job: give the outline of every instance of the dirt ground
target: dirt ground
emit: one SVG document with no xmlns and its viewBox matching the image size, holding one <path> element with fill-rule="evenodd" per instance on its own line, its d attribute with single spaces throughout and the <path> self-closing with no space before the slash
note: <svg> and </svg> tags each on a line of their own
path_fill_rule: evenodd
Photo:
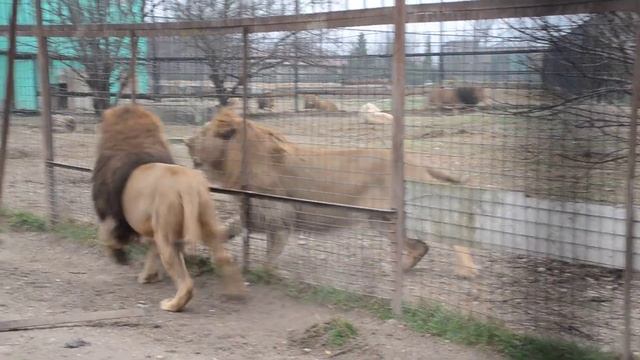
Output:
<svg viewBox="0 0 640 360">
<path fill-rule="evenodd" d="M 159 310 L 158 301 L 173 294 L 174 288 L 169 280 L 154 284 L 141 285 L 136 282 L 136 273 L 142 268 L 139 263 L 128 266 L 115 265 L 100 249 L 46 234 L 0 233 L 0 320 L 26 318 L 62 314 L 143 307 L 148 311 L 145 317 L 96 322 L 72 327 L 28 330 L 0 333 L 0 358 L 34 360 L 57 359 L 243 359 L 321 359 L 325 358 L 350 359 L 447 359 L 468 360 L 501 359 L 499 355 L 483 350 L 466 348 L 432 337 L 414 333 L 395 321 L 381 321 L 361 311 L 342 312 L 322 306 L 301 302 L 288 297 L 280 290 L 261 285 L 250 285 L 250 294 L 247 302 L 230 302 L 220 298 L 220 286 L 213 276 L 205 275 L 196 277 L 196 294 L 184 313 L 169 313 Z M 290 341 L 292 333 L 299 332 L 315 324 L 324 322 L 337 316 L 347 319 L 357 328 L 362 346 L 340 354 L 327 349 L 304 349 Z M 66 348 L 64 344 L 80 339 L 89 344 L 75 349 Z"/>
</svg>

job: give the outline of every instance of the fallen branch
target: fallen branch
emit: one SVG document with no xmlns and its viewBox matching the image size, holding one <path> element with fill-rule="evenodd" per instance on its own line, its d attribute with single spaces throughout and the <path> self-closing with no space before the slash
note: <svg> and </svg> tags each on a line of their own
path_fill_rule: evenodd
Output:
<svg viewBox="0 0 640 360">
<path fill-rule="evenodd" d="M 67 314 L 57 315 L 39 318 L 23 319 L 0 321 L 0 332 L 23 330 L 29 330 L 35 328 L 53 328 L 94 321 L 117 319 L 131 317 L 140 317 L 145 315 L 144 309 L 134 309 L 103 311 L 84 313 Z"/>
</svg>

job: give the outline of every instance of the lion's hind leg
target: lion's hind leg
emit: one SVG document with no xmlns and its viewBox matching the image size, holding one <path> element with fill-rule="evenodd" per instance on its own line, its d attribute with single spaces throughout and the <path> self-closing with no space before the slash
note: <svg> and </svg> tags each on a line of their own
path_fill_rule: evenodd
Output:
<svg viewBox="0 0 640 360">
<path fill-rule="evenodd" d="M 474 261 L 470 250 L 467 246 L 454 245 L 453 248 L 456 255 L 456 275 L 468 279 L 472 279 L 479 275 L 479 267 Z"/>
<path fill-rule="evenodd" d="M 146 254 L 144 266 L 142 271 L 138 276 L 138 282 L 141 284 L 156 282 L 162 280 L 162 269 L 159 265 L 160 260 L 157 248 L 153 242 L 154 241 L 150 241 L 149 247 Z"/>
<path fill-rule="evenodd" d="M 191 299 L 193 295 L 193 281 L 190 276 L 186 267 L 183 255 L 180 248 L 172 238 L 163 232 L 156 232 L 154 239 L 160 255 L 160 258 L 165 269 L 172 279 L 177 289 L 176 295 L 172 298 L 165 299 L 160 303 L 163 310 L 175 312 L 181 311 L 184 307 Z"/>
<path fill-rule="evenodd" d="M 127 255 L 123 243 L 114 237 L 114 230 L 116 226 L 116 223 L 114 219 L 110 217 L 106 217 L 105 219 L 99 222 L 97 235 L 99 242 L 105 245 L 111 256 L 115 259 L 117 263 L 124 265 L 128 263 Z"/>
<path fill-rule="evenodd" d="M 275 269 L 275 265 L 276 261 L 283 251 L 288 241 L 289 232 L 283 229 L 276 230 L 267 232 L 267 239 L 266 268 L 268 271 L 272 271 Z"/>
</svg>

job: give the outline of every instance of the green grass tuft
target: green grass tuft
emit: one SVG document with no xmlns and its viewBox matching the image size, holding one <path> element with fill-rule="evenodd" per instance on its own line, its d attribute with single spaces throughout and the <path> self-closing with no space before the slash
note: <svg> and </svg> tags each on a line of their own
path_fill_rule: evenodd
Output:
<svg viewBox="0 0 640 360">
<path fill-rule="evenodd" d="M 504 354 L 510 359 L 519 360 L 611 360 L 618 358 L 613 354 L 604 352 L 592 346 L 587 346 L 559 339 L 550 339 L 529 335 L 517 334 L 496 323 L 478 320 L 472 317 L 448 310 L 441 306 L 423 304 L 417 307 L 404 307 L 402 320 L 414 331 L 435 335 L 460 344 L 475 346 L 485 346 L 496 350 Z"/>
<path fill-rule="evenodd" d="M 255 284 L 274 285 L 280 281 L 272 272 L 264 268 L 254 269 L 250 270 L 245 273 L 245 277 L 248 282 Z"/>
<path fill-rule="evenodd" d="M 354 325 L 348 321 L 344 319 L 340 318 L 336 318 L 331 320 L 327 325 L 327 345 L 334 348 L 339 348 L 345 345 L 352 339 L 356 337 L 358 333 Z"/>
<path fill-rule="evenodd" d="M 62 237 L 81 242 L 87 245 L 97 245 L 97 230 L 95 225 L 91 224 L 72 221 L 65 221 L 57 224 L 53 227 L 52 232 Z"/>
<path fill-rule="evenodd" d="M 288 286 L 287 292 L 290 296 L 312 302 L 333 306 L 342 310 L 365 309 L 377 317 L 384 320 L 394 318 L 388 301 L 382 299 L 356 294 L 346 291 L 330 287 L 304 285 Z"/>
<path fill-rule="evenodd" d="M 11 230 L 15 231 L 19 231 L 42 232 L 47 231 L 47 222 L 43 218 L 36 215 L 28 212 L 19 211 L 17 212 L 4 212 L 3 215 L 7 217 L 7 222 Z"/>
<path fill-rule="evenodd" d="M 516 333 L 495 322 L 485 321 L 447 309 L 443 306 L 424 303 L 418 306 L 405 306 L 400 320 L 413 330 L 420 333 L 426 333 L 468 346 L 478 346 L 493 349 L 505 355 L 508 359 L 519 360 L 612 360 L 619 358 L 615 354 L 604 352 L 593 346 L 584 345 L 564 340 L 552 339 L 529 335 Z M 350 292 L 329 287 L 322 287 L 296 284 L 287 286 L 286 290 L 287 294 L 295 298 L 339 308 L 343 310 L 364 309 L 368 311 L 373 315 L 384 320 L 394 318 L 388 301 L 356 294 Z"/>
<path fill-rule="evenodd" d="M 208 257 L 197 255 L 190 255 L 185 257 L 185 263 L 188 269 L 193 276 L 197 276 L 205 274 L 216 274 L 215 269 L 211 261 Z"/>
</svg>

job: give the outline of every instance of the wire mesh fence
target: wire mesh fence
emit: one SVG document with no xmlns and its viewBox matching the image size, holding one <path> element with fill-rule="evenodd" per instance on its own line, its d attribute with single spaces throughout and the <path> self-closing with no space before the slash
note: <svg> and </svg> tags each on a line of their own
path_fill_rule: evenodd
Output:
<svg viewBox="0 0 640 360">
<path fill-rule="evenodd" d="M 71 167 L 91 168 L 100 127 L 98 114 L 107 107 L 134 101 L 160 116 L 177 164 L 202 169 L 214 186 L 287 197 L 287 202 L 272 198 L 214 193 L 219 215 L 226 222 L 242 217 L 250 242 L 238 237 L 228 245 L 252 268 L 267 267 L 283 277 L 389 299 L 403 289 L 405 304 L 436 304 L 502 322 L 511 329 L 595 343 L 619 350 L 624 320 L 625 231 L 629 146 L 632 90 L 639 16 L 634 12 L 568 11 L 568 15 L 508 18 L 510 9 L 489 8 L 505 15 L 480 16 L 462 21 L 445 21 L 466 14 L 463 7 L 435 20 L 411 7 L 405 35 L 406 93 L 403 119 L 392 117 L 394 28 L 389 24 L 370 25 L 361 19 L 290 30 L 294 16 L 262 32 L 257 24 L 260 17 L 314 13 L 337 4 L 279 4 L 203 9 L 194 1 L 191 7 L 181 4 L 143 14 L 128 8 L 119 10 L 122 20 L 104 19 L 106 23 L 205 21 L 211 18 L 246 19 L 245 27 L 199 29 L 185 33 L 179 28 L 151 37 L 131 24 L 100 35 L 83 32 L 51 36 L 48 49 L 55 160 L 72 168 L 56 167 L 52 194 L 57 200 L 54 211 L 60 218 L 94 222 L 90 174 Z M 48 202 L 35 72 L 37 47 L 31 37 L 19 37 L 14 109 L 18 110 L 11 127 L 4 206 L 47 214 Z M 406 233 L 403 261 L 397 265 L 392 172 L 393 121 L 403 121 L 404 135 Z M 637 352 L 640 336 L 638 303 L 631 303 L 632 346 Z M 64 23 L 79 27 L 78 19 L 60 19 L 52 8 L 44 24 Z M 406 269 L 402 283 L 394 282 L 394 271 Z M 636 299 L 640 288 L 634 279 L 630 299 Z M 563 15 L 558 8 L 548 14 Z"/>
</svg>

